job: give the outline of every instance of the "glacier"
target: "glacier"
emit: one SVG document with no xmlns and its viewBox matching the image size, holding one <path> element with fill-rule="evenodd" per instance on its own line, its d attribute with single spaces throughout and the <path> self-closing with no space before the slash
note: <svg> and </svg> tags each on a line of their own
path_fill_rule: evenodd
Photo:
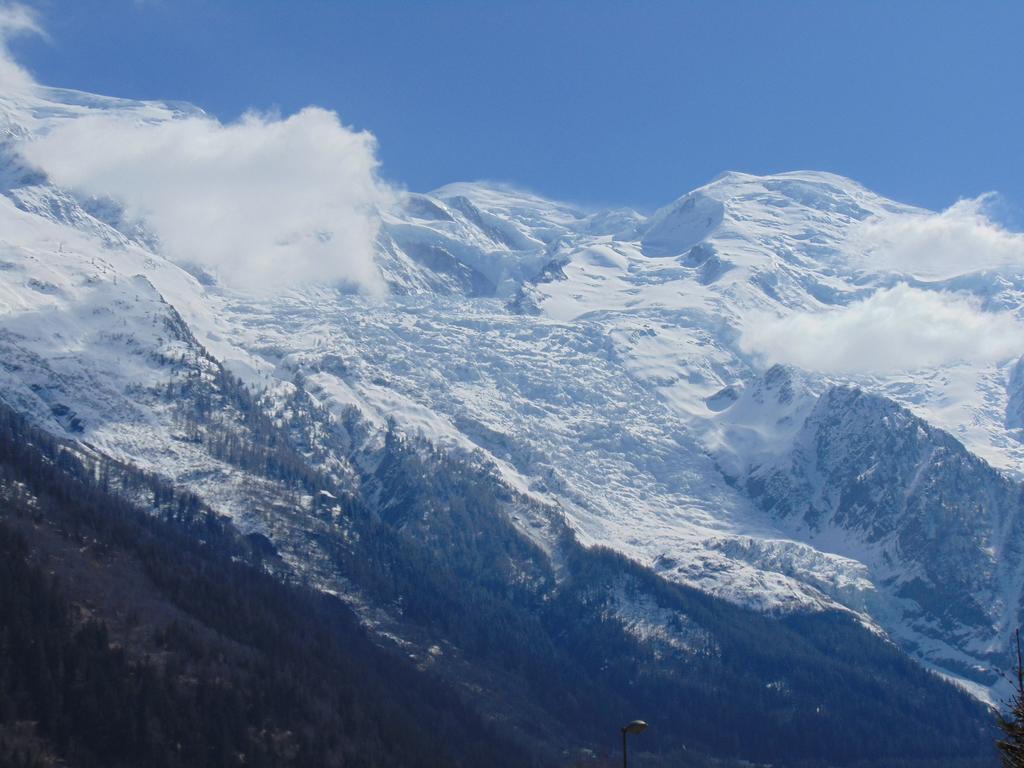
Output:
<svg viewBox="0 0 1024 768">
<path fill-rule="evenodd" d="M 58 187 L 22 157 L 20 147 L 65 121 L 110 112 L 143 121 L 170 121 L 196 114 L 188 105 L 128 101 L 41 87 L 31 93 L 0 96 L 0 397 L 47 429 L 187 486 L 245 530 L 263 533 L 281 547 L 286 562 L 330 591 L 346 591 L 315 551 L 314 520 L 276 504 L 255 515 L 252 502 L 276 494 L 188 441 L 176 414 L 151 391 L 186 375 L 210 375 L 220 363 L 255 391 L 283 402 L 298 380 L 339 421 L 356 412 L 374 441 L 391 425 L 485 466 L 536 513 L 565 522 L 582 544 L 608 546 L 664 577 L 772 614 L 829 610 L 848 611 L 934 670 L 990 702 L 1004 699 L 1010 637 L 1020 623 L 1024 593 L 1022 509 L 1024 358 L 954 359 L 908 370 L 822 371 L 780 363 L 748 343 L 752 330 L 777 319 L 823 317 L 900 286 L 941 296 L 969 297 L 980 311 L 1024 319 L 1024 263 L 991 267 L 964 254 L 962 272 L 933 276 L 893 263 L 872 231 L 880 223 L 917 222 L 931 213 L 881 197 L 847 178 L 810 170 L 762 177 L 729 172 L 648 215 L 630 209 L 594 210 L 492 183 L 455 183 L 426 194 L 404 192 L 380 212 L 374 259 L 388 293 L 370 296 L 343 285 L 314 283 L 254 294 L 166 256 L 145 221 L 127 220 L 117 202 Z M 668 637 L 665 617 L 638 605 L 623 609 L 637 633 Z M 523 519 L 523 532 L 544 546 L 547 528 Z M 330 470 L 356 474 L 337 456 Z"/>
</svg>

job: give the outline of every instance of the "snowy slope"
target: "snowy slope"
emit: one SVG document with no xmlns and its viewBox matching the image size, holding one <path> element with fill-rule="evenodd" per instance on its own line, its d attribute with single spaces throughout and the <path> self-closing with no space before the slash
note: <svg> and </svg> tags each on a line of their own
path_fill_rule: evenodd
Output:
<svg viewBox="0 0 1024 768">
<path fill-rule="evenodd" d="M 761 177 L 728 173 L 647 217 L 630 210 L 592 211 L 496 185 L 457 183 L 428 194 L 406 194 L 380 215 L 377 262 L 390 294 L 372 298 L 320 284 L 260 297 L 199 280 L 164 257 L 143 222 L 124 222 L 115 201 L 80 200 L 19 160 L 18 146 L 59 121 L 110 110 L 160 122 L 192 113 L 188 109 L 44 89 L 33 95 L 0 99 L 4 131 L 0 253 L 0 395 L 48 427 L 186 484 L 244 526 L 271 534 L 298 570 L 312 540 L 313 517 L 287 516 L 265 500 L 274 494 L 182 438 L 174 409 L 152 393 L 179 379 L 213 372 L 220 362 L 252 386 L 285 397 L 298 374 L 323 406 L 340 416 L 352 408 L 379 430 L 390 420 L 455 452 L 493 465 L 503 483 L 568 523 L 583 543 L 611 546 L 668 578 L 768 611 L 850 609 L 932 666 L 990 695 L 1010 630 L 1019 622 L 1024 585 L 1010 566 L 1018 551 L 1024 374 L 1014 357 L 983 364 L 955 361 L 926 369 L 838 374 L 780 366 L 744 341 L 765 319 L 833 313 L 902 283 L 940 294 L 968 292 L 987 310 L 1023 311 L 1024 269 L 976 270 L 935 279 L 891 266 L 866 237 L 865 223 L 915 221 L 927 213 L 889 201 L 844 178 L 810 171 Z M 943 531 L 941 545 L 913 547 L 916 526 Z M 897 467 L 866 486 L 860 477 L 875 464 Z M 630 619 L 656 635 L 657 615 Z M 868 494 L 871 505 L 843 502 L 846 492 Z M 961 574 L 936 592 L 941 573 Z M 936 460 L 955 456 L 956 472 Z"/>
</svg>

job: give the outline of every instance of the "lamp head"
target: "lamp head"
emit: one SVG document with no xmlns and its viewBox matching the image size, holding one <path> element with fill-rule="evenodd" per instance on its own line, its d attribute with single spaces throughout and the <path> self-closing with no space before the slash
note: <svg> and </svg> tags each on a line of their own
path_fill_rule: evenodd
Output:
<svg viewBox="0 0 1024 768">
<path fill-rule="evenodd" d="M 622 728 L 623 733 L 632 735 L 640 733 L 647 729 L 648 725 L 645 721 L 639 720 L 634 720 Z"/>
</svg>

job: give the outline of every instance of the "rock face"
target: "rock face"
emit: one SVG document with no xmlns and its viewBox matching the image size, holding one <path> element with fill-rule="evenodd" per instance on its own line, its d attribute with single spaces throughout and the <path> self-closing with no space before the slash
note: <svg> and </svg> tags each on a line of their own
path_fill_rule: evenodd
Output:
<svg viewBox="0 0 1024 768">
<path fill-rule="evenodd" d="M 428 194 L 404 194 L 380 214 L 375 261 L 388 295 L 363 296 L 328 285 L 308 285 L 271 296 L 240 293 L 197 268 L 166 259 L 144 222 L 126 222 L 117 201 L 82 198 L 21 161 L 19 146 L 59 122 L 108 112 L 144 121 L 173 121 L 193 113 L 186 109 L 42 89 L 31 95 L 1 98 L 5 123 L 0 181 L 0 397 L 35 423 L 105 455 L 136 464 L 194 492 L 245 532 L 271 541 L 286 568 L 331 591 L 345 592 L 326 542 L 345 526 L 342 508 L 293 486 L 300 471 L 275 453 L 284 437 L 256 447 L 251 438 L 271 422 L 287 432 L 307 469 L 325 473 L 370 507 L 384 494 L 376 470 L 390 434 L 414 437 L 481 472 L 522 535 L 557 564 L 562 539 L 608 547 L 662 578 L 773 615 L 849 611 L 933 668 L 970 684 L 977 696 L 995 696 L 1011 630 L 1021 620 L 1021 469 L 1024 458 L 1024 370 L 1016 360 L 949 361 L 932 370 L 833 374 L 781 365 L 748 343 L 752 330 L 773 319 L 826 317 L 902 283 L 944 298 L 970 294 L 983 312 L 1024 307 L 1024 268 L 971 272 L 946 281 L 920 281 L 868 247 L 865 227 L 919 220 L 929 213 L 893 202 L 832 173 L 800 172 L 764 177 L 728 173 L 647 217 L 630 210 L 592 211 L 489 183 L 453 184 Z M 674 637 L 659 608 L 644 618 L 640 599 L 628 621 L 646 636 Z"/>
<path fill-rule="evenodd" d="M 1013 630 L 1020 614 L 1022 578 L 1021 556 L 1024 552 L 1024 493 L 1019 485 L 967 451 L 960 442 L 890 400 L 847 386 L 832 386 L 821 395 L 795 438 L 792 451 L 783 465 L 756 469 L 745 482 L 748 490 L 764 508 L 811 542 L 868 564 L 876 591 L 868 606 L 895 635 L 910 638 L 916 652 L 938 668 L 952 670 L 989 685 L 997 685 L 1005 654 L 1002 640 Z"/>
</svg>

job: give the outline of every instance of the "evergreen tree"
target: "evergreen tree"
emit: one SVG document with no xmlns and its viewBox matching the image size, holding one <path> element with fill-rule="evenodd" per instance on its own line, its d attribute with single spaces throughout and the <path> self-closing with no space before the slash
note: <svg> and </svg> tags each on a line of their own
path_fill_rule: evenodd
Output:
<svg viewBox="0 0 1024 768">
<path fill-rule="evenodd" d="M 1009 717 L 1000 715 L 999 724 L 1004 733 L 1004 738 L 997 743 L 1002 755 L 1002 763 L 1005 768 L 1024 768 L 1024 665 L 1022 661 L 1020 630 L 1016 631 L 1017 665 L 1016 669 L 1017 677 L 1017 683 L 1016 690 L 1010 702 L 1011 706 Z"/>
</svg>

